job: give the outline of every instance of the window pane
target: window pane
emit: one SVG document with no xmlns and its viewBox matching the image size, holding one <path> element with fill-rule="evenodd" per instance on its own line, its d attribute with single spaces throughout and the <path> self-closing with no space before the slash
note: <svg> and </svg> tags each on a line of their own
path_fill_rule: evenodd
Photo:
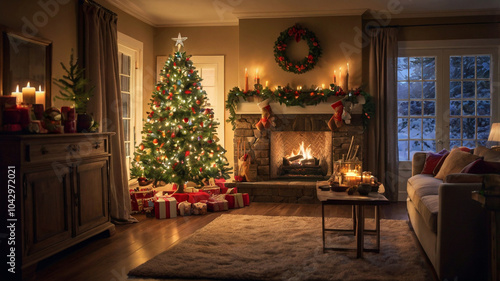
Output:
<svg viewBox="0 0 500 281">
<path fill-rule="evenodd" d="M 408 58 L 406 57 L 399 57 L 398 60 L 398 75 L 397 79 L 400 80 L 408 80 Z"/>
<path fill-rule="evenodd" d="M 487 101 L 478 101 L 477 104 L 477 115 L 480 116 L 489 116 L 490 114 L 490 102 L 489 100 Z"/>
<path fill-rule="evenodd" d="M 410 139 L 417 139 L 421 138 L 421 119 L 411 118 L 410 121 Z"/>
<path fill-rule="evenodd" d="M 475 128 L 476 122 L 475 118 L 463 118 L 463 125 L 462 132 L 463 130 L 462 138 L 465 139 L 474 139 L 475 137 Z"/>
<path fill-rule="evenodd" d="M 460 118 L 450 118 L 450 124 L 449 128 L 450 132 L 450 139 L 460 139 L 461 133 L 461 127 Z"/>
<path fill-rule="evenodd" d="M 423 138 L 426 139 L 434 139 L 435 137 L 436 127 L 436 122 L 434 118 L 424 118 L 423 121 Z"/>
<path fill-rule="evenodd" d="M 414 156 L 412 155 L 416 152 L 422 151 L 422 141 L 410 141 L 410 154 L 412 158 Z"/>
<path fill-rule="evenodd" d="M 482 140 L 487 140 L 489 135 L 490 127 L 490 118 L 478 118 L 477 121 L 478 125 L 477 123 L 478 130 L 477 128 L 478 134 L 477 139 Z"/>
<path fill-rule="evenodd" d="M 123 125 L 125 141 L 130 141 L 130 120 L 126 119 L 123 119 Z"/>
<path fill-rule="evenodd" d="M 398 141 L 398 145 L 399 159 L 401 161 L 408 161 L 408 141 Z"/>
<path fill-rule="evenodd" d="M 414 116 L 416 115 L 418 116 L 422 115 L 422 102 L 420 101 L 410 101 L 410 115 Z"/>
<path fill-rule="evenodd" d="M 475 77 L 475 57 L 471 56 L 464 56 L 463 59 L 463 79 L 471 79 Z"/>
<path fill-rule="evenodd" d="M 121 57 L 121 66 L 122 66 L 121 70 L 121 74 L 130 75 L 130 56 L 124 55 L 122 52 Z"/>
<path fill-rule="evenodd" d="M 463 145 L 461 145 L 469 148 L 472 149 L 476 147 L 476 142 L 474 141 L 470 141 L 470 140 L 468 141 L 463 141 Z"/>
<path fill-rule="evenodd" d="M 461 57 L 452 57 L 454 56 L 450 57 L 450 79 L 461 79 Z"/>
<path fill-rule="evenodd" d="M 434 99 L 435 97 L 435 82 L 424 82 L 423 85 L 423 92 L 424 98 L 430 99 Z"/>
<path fill-rule="evenodd" d="M 398 102 L 398 116 L 408 116 L 408 102 L 406 101 L 400 101 L 402 102 Z"/>
<path fill-rule="evenodd" d="M 418 80 L 422 79 L 422 62 L 420 57 L 411 57 L 410 60 L 410 80 Z"/>
<path fill-rule="evenodd" d="M 410 98 L 419 99 L 423 98 L 422 97 L 422 82 L 411 82 L 410 85 Z"/>
<path fill-rule="evenodd" d="M 121 91 L 129 92 L 130 90 L 130 77 L 124 76 L 120 76 L 120 83 Z"/>
<path fill-rule="evenodd" d="M 130 142 L 125 142 L 125 156 L 130 156 Z"/>
<path fill-rule="evenodd" d="M 398 118 L 398 139 L 408 139 L 408 119 L 406 118 Z"/>
<path fill-rule="evenodd" d="M 455 148 L 453 147 L 458 147 L 462 146 L 461 142 L 462 143 L 460 140 L 456 140 L 454 141 L 450 141 L 450 149 Z"/>
<path fill-rule="evenodd" d="M 463 101 L 462 108 L 463 112 L 462 114 L 467 116 L 474 115 L 475 113 L 475 102 L 473 101 Z"/>
<path fill-rule="evenodd" d="M 436 151 L 436 148 L 435 141 L 424 141 L 423 144 L 423 150 L 426 151 Z"/>
<path fill-rule="evenodd" d="M 490 81 L 477 81 L 477 97 L 480 98 L 490 98 Z"/>
<path fill-rule="evenodd" d="M 121 94 L 122 98 L 122 103 L 123 117 L 128 118 L 130 117 L 130 94 L 123 94 L 123 93 Z"/>
<path fill-rule="evenodd" d="M 460 116 L 461 114 L 461 102 L 459 101 L 450 101 L 450 115 L 453 116 Z"/>
<path fill-rule="evenodd" d="M 475 83 L 472 81 L 464 81 L 463 84 L 463 98 L 474 98 L 475 96 Z"/>
<path fill-rule="evenodd" d="M 478 56 L 477 59 L 477 78 L 490 78 L 490 56 Z"/>
<path fill-rule="evenodd" d="M 435 102 L 433 101 L 424 101 L 424 116 L 434 116 L 435 114 Z"/>
<path fill-rule="evenodd" d="M 408 82 L 398 82 L 397 95 L 398 99 L 408 99 L 409 95 L 408 88 Z"/>
<path fill-rule="evenodd" d="M 428 80 L 436 79 L 435 78 L 435 58 L 431 57 L 427 57 L 423 58 L 423 79 Z"/>
<path fill-rule="evenodd" d="M 450 83 L 450 98 L 461 98 L 461 82 L 453 81 L 451 82 Z"/>
</svg>

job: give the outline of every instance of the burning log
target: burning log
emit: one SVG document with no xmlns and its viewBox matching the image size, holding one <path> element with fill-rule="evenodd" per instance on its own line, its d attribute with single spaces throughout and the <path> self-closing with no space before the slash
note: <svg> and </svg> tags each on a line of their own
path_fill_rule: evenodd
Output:
<svg viewBox="0 0 500 281">
<path fill-rule="evenodd" d="M 314 159 L 307 159 L 301 160 L 301 165 L 310 166 L 311 166 L 315 165 L 316 159 L 312 158 Z"/>
<path fill-rule="evenodd" d="M 287 158 L 288 161 L 291 162 L 298 160 L 303 158 L 303 155 L 299 154 L 298 155 L 292 156 Z"/>
</svg>

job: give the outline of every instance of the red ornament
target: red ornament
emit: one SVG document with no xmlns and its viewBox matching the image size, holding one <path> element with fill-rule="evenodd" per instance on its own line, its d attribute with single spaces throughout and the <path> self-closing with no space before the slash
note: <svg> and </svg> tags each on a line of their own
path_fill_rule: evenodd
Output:
<svg viewBox="0 0 500 281">
<path fill-rule="evenodd" d="M 207 141 L 210 145 L 212 142 L 212 140 L 210 139 Z"/>
<path fill-rule="evenodd" d="M 194 107 L 191 107 L 191 109 L 194 115 L 195 113 L 196 115 L 196 111 Z"/>
<path fill-rule="evenodd" d="M 159 84 L 156 89 L 158 90 L 156 91 L 160 91 L 161 87 Z"/>
<path fill-rule="evenodd" d="M 142 144 L 140 144 L 139 148 L 141 151 L 144 150 L 145 146 Z"/>
<path fill-rule="evenodd" d="M 199 169 L 201 173 L 203 169 L 202 168 L 201 166 Z"/>
<path fill-rule="evenodd" d="M 172 133 L 171 136 L 171 138 L 175 138 L 176 137 L 175 133 Z"/>
<path fill-rule="evenodd" d="M 166 75 L 169 79 L 170 76 L 171 75 L 167 73 L 167 75 Z"/>
<path fill-rule="evenodd" d="M 185 90 L 185 94 L 190 94 L 193 92 L 190 90 Z"/>
<path fill-rule="evenodd" d="M 190 73 L 192 74 L 194 72 L 193 69 L 190 69 Z"/>
<path fill-rule="evenodd" d="M 210 112 L 210 109 L 206 109 L 204 113 L 207 114 L 211 113 Z"/>
<path fill-rule="evenodd" d="M 176 63 L 174 61 L 173 66 L 176 66 Z"/>
<path fill-rule="evenodd" d="M 189 61 L 189 57 L 188 58 L 187 56 L 186 61 Z"/>
<path fill-rule="evenodd" d="M 190 155 L 190 151 L 186 151 L 185 154 L 186 157 Z"/>
<path fill-rule="evenodd" d="M 154 139 L 153 142 L 155 145 L 158 144 L 158 140 L 156 139 Z"/>
<path fill-rule="evenodd" d="M 201 101 L 200 100 L 196 100 L 196 104 L 199 105 L 201 104 Z"/>
<path fill-rule="evenodd" d="M 200 122 L 200 127 L 203 127 L 203 122 Z"/>
<path fill-rule="evenodd" d="M 188 118 L 184 118 L 183 120 L 186 124 L 187 122 L 188 124 L 189 120 Z"/>
<path fill-rule="evenodd" d="M 160 146 L 161 149 L 163 147 L 165 143 L 162 143 Z"/>
<path fill-rule="evenodd" d="M 170 105 L 169 107 L 168 105 L 165 109 L 168 111 L 171 109 Z"/>
</svg>

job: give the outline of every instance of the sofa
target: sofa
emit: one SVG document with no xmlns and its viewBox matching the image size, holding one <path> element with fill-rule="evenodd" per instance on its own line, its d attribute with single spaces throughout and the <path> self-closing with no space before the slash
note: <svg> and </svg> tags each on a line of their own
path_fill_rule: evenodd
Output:
<svg viewBox="0 0 500 281">
<path fill-rule="evenodd" d="M 434 268 L 439 280 L 488 280 L 490 256 L 489 227 L 488 213 L 481 204 L 471 199 L 471 192 L 482 188 L 483 179 L 487 173 L 499 173 L 500 153 L 480 146 L 473 150 L 456 152 L 456 148 L 449 153 L 442 153 L 445 157 L 441 157 L 437 163 L 430 160 L 436 153 L 422 152 L 415 153 L 412 159 L 412 174 L 407 183 L 407 208 L 410 225 L 414 232 L 421 246 Z M 473 169 L 469 168 L 476 163 L 481 163 Z M 431 173 L 429 167 L 435 165 Z M 450 170 L 449 165 L 455 166 Z"/>
</svg>

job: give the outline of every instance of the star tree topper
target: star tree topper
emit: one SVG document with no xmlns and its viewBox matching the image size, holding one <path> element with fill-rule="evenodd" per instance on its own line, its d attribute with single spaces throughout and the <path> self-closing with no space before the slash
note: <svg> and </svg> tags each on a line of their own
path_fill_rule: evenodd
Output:
<svg viewBox="0 0 500 281">
<path fill-rule="evenodd" d="M 180 51 L 181 46 L 184 47 L 183 41 L 187 40 L 189 38 L 185 37 L 182 37 L 180 33 L 179 33 L 177 38 L 170 38 L 174 41 L 176 41 L 175 46 L 179 47 L 178 48 L 178 51 Z"/>
</svg>

